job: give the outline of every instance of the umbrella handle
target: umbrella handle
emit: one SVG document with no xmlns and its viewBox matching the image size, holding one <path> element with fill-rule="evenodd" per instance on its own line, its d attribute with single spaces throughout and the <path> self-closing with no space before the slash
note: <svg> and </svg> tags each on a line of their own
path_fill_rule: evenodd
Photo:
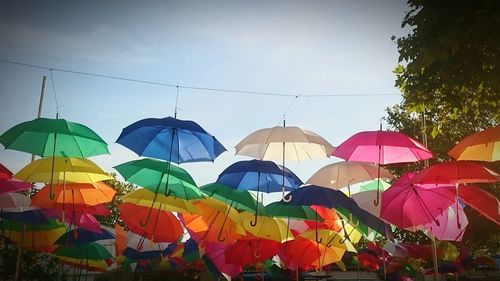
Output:
<svg viewBox="0 0 500 281">
<path fill-rule="evenodd" d="M 346 240 L 350 240 L 348 238 L 350 237 L 347 236 L 339 240 L 339 244 L 340 242 L 341 244 L 345 242 Z"/>
<path fill-rule="evenodd" d="M 350 213 L 350 217 L 349 224 L 351 224 L 351 226 L 355 227 L 359 226 L 360 222 L 358 219 L 356 223 L 353 222 L 353 218 L 352 213 Z"/>
<path fill-rule="evenodd" d="M 254 218 L 254 220 L 250 222 L 250 224 L 253 228 L 254 227 L 257 225 L 258 215 L 256 211 Z"/>
<path fill-rule="evenodd" d="M 225 238 L 223 238 L 222 235 L 223 227 L 221 227 L 218 233 L 217 240 L 218 238 L 218 241 L 222 243 L 223 242 L 227 239 Z"/>
<path fill-rule="evenodd" d="M 318 230 L 316 227 L 315 240 L 317 243 L 321 243 L 323 241 L 322 237 L 318 237 Z"/>
<path fill-rule="evenodd" d="M 379 204 L 380 199 L 379 201 L 380 197 L 379 199 L 380 196 L 379 192 L 377 189 L 377 195 L 376 200 L 373 201 L 374 206 L 378 206 Z"/>
<path fill-rule="evenodd" d="M 144 223 L 142 219 L 140 221 L 140 225 L 143 227 L 145 227 L 149 222 L 151 215 L 152 211 L 152 207 L 151 207 L 148 214 L 146 218 L 146 220 Z"/>
<path fill-rule="evenodd" d="M 287 203 L 288 203 L 292 201 L 292 196 L 291 194 L 285 195 L 284 196 L 284 191 L 283 189 L 282 200 Z"/>
<path fill-rule="evenodd" d="M 326 245 L 327 247 L 331 247 L 334 240 L 338 235 L 338 232 L 336 232 L 336 234 L 328 241 Z"/>
</svg>

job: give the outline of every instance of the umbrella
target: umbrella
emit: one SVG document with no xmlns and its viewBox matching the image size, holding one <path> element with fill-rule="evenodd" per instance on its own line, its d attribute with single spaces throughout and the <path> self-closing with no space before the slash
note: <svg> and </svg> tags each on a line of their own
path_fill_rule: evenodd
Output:
<svg viewBox="0 0 500 281">
<path fill-rule="evenodd" d="M 492 194 L 482 189 L 472 186 L 458 186 L 458 196 L 468 205 L 490 220 L 494 222 L 498 225 L 500 225 L 500 212 L 499 214 L 500 207 L 500 203 L 498 199 Z"/>
<path fill-rule="evenodd" d="M 322 221 L 322 220 L 313 209 L 309 206 L 300 206 L 289 204 L 280 200 L 279 202 L 274 202 L 269 204 L 265 206 L 265 213 L 267 216 L 274 217 L 289 218 L 315 221 L 313 220 Z"/>
<path fill-rule="evenodd" d="M 235 277 L 243 271 L 243 268 L 239 265 L 229 263 L 226 257 L 226 252 L 229 246 L 228 244 L 225 244 L 208 242 L 205 245 L 204 252 L 205 252 L 204 256 L 208 257 L 212 262 L 217 269 L 219 271 L 230 276 L 231 277 Z"/>
<path fill-rule="evenodd" d="M 455 241 L 461 241 L 466 229 L 468 222 L 467 218 L 461 206 L 457 209 L 450 206 L 440 214 L 436 217 L 436 221 L 440 222 L 438 226 L 434 220 L 429 223 L 424 224 L 424 228 L 433 234 L 436 238 L 440 240 Z M 459 226 L 455 223 L 456 219 L 458 216 L 462 217 L 461 225 Z M 458 210 L 459 214 L 456 214 Z"/>
<path fill-rule="evenodd" d="M 0 179 L 0 194 L 2 194 L 14 192 L 20 192 L 29 190 L 33 186 L 31 183 L 27 183 L 14 178 L 10 178 L 12 179 Z"/>
<path fill-rule="evenodd" d="M 196 208 L 191 201 L 188 201 L 184 199 L 170 196 L 165 196 L 162 194 L 157 194 L 154 202 L 155 193 L 147 189 L 143 188 L 139 188 L 123 196 L 122 199 L 123 202 L 142 206 L 147 207 L 153 206 L 153 208 L 160 209 L 164 211 L 180 212 L 195 213 L 197 212 Z"/>
<path fill-rule="evenodd" d="M 278 253 L 281 243 L 273 240 L 263 239 L 258 238 L 254 237 L 245 237 L 228 246 L 227 250 L 225 251 L 226 261 L 228 263 L 243 266 L 259 263 L 260 262 L 273 257 Z"/>
<path fill-rule="evenodd" d="M 368 131 L 360 132 L 350 137 L 336 148 L 332 153 L 332 155 L 348 161 L 357 161 L 375 163 L 381 165 L 395 163 L 402 163 L 419 161 L 425 159 L 432 158 L 432 154 L 424 145 L 402 133 L 397 132 L 385 131 L 380 130 L 378 131 Z M 379 204 L 379 189 L 377 186 L 377 196 L 374 202 L 375 206 Z"/>
<path fill-rule="evenodd" d="M 359 191 L 362 191 L 377 190 L 377 187 L 378 188 L 383 191 L 390 187 L 390 184 L 385 181 L 378 179 L 376 180 L 366 184 L 361 185 Z"/>
<path fill-rule="evenodd" d="M 170 117 L 160 119 L 156 118 L 149 118 L 138 121 L 124 128 L 117 142 L 132 150 L 140 156 L 152 157 L 178 163 L 206 161 L 212 161 L 223 152 L 226 150 L 220 142 L 213 136 L 207 132 L 196 123 L 188 120 L 182 120 Z"/>
<path fill-rule="evenodd" d="M 377 190 L 367 190 L 369 191 L 365 191 L 354 194 L 351 195 L 351 198 L 356 202 L 359 207 L 365 210 L 371 214 L 375 216 L 380 217 L 381 205 L 374 205 L 373 202 L 373 198 L 377 196 L 376 195 Z"/>
<path fill-rule="evenodd" d="M 439 226 L 441 224 L 435 218 L 455 202 L 454 187 L 450 185 L 431 188 L 414 184 L 411 181 L 414 173 L 407 173 L 401 177 L 388 189 L 382 193 L 382 197 L 381 218 L 401 228 L 406 228 L 423 224 L 433 221 Z"/>
<path fill-rule="evenodd" d="M 377 178 L 391 179 L 393 176 L 388 170 L 381 168 L 379 174 L 379 166 L 371 163 L 357 162 L 354 161 L 350 162 L 339 162 L 327 165 L 319 170 L 309 178 L 306 184 L 312 184 L 334 189 L 340 189 L 358 183 L 371 180 Z"/>
<path fill-rule="evenodd" d="M 464 138 L 447 153 L 456 160 L 466 160 L 485 161 L 492 162 L 500 160 L 500 127 L 494 127 L 472 134 Z"/>
<path fill-rule="evenodd" d="M 271 128 L 267 128 L 256 131 L 247 136 L 235 146 L 236 154 L 249 156 L 261 160 L 269 160 L 282 161 L 282 166 L 285 167 L 285 160 L 303 161 L 302 160 L 318 158 L 329 157 L 330 152 L 334 149 L 333 146 L 320 136 L 312 132 L 296 127 L 285 127 L 285 120 L 282 126 L 278 126 Z M 282 179 L 282 198 L 284 198 L 285 188 L 284 189 L 285 179 L 285 175 L 283 172 Z"/>
<path fill-rule="evenodd" d="M 290 240 L 294 239 L 294 235 L 290 232 L 289 228 L 285 222 L 279 218 L 270 217 L 266 216 L 260 216 L 259 219 L 255 225 L 252 224 L 253 221 L 252 218 L 254 215 L 248 212 L 241 212 L 241 218 L 244 229 L 248 232 L 257 237 L 271 240 L 276 241 L 281 243 Z"/>
<path fill-rule="evenodd" d="M 21 207 L 25 207 L 29 206 L 31 202 L 30 198 L 23 194 L 17 193 L 8 193 L 4 194 L 0 194 L 0 209 L 7 211 L 10 209 L 15 209 Z"/>
<path fill-rule="evenodd" d="M 255 212 L 255 210 L 259 210 L 263 209 L 264 207 L 261 202 L 257 202 L 256 198 L 247 190 L 243 189 L 235 189 L 231 187 L 221 184 L 217 183 L 211 183 L 200 187 L 201 191 L 207 195 L 207 196 L 212 197 L 218 200 L 226 203 L 238 210 L 245 211 Z M 258 206 L 258 209 L 254 206 Z"/>
<path fill-rule="evenodd" d="M 81 265 L 77 267 L 81 267 L 91 269 L 87 266 L 89 261 L 109 260 L 114 257 L 101 245 L 94 242 L 92 242 L 77 246 L 67 245 L 60 245 L 54 252 L 55 256 L 62 259 L 63 262 L 67 257 L 72 261 L 77 261 L 76 263 L 72 262 L 74 266 L 79 264 Z"/>
<path fill-rule="evenodd" d="M 27 182 L 33 182 L 50 183 L 54 181 L 62 183 L 94 183 L 105 180 L 112 179 L 110 175 L 104 171 L 91 161 L 87 159 L 59 157 L 49 157 L 37 160 L 29 164 L 20 170 L 14 177 Z"/>
<path fill-rule="evenodd" d="M 284 190 L 292 190 L 300 186 L 302 182 L 294 173 L 287 169 L 279 166 L 272 161 L 254 160 L 250 160 L 246 161 L 240 161 L 233 164 L 224 170 L 218 177 L 217 182 L 223 184 L 230 186 L 236 189 L 257 190 L 257 203 L 259 200 L 259 192 L 262 191 L 269 193 Z M 255 221 L 251 224 L 255 226 L 258 216 L 258 205 L 255 206 Z"/>
<path fill-rule="evenodd" d="M 97 220 L 92 214 L 79 212 L 70 212 L 64 214 L 64 222 L 67 224 L 73 224 L 74 226 L 98 233 L 102 232 L 101 226 Z M 43 211 L 48 217 L 56 219 L 62 217 L 62 211 L 55 209 L 43 209 Z M 85 211 L 89 211 L 88 209 Z"/>
<path fill-rule="evenodd" d="M 14 242 L 21 245 L 25 249 L 40 249 L 46 250 L 52 247 L 54 243 L 65 231 L 64 225 L 56 222 L 56 220 L 49 220 L 49 222 L 44 224 L 39 223 L 35 224 L 26 223 L 18 221 L 14 221 L 3 219 L 3 226 L 5 230 L 4 236 Z"/>
<path fill-rule="evenodd" d="M 131 260 L 135 261 L 147 259 L 157 259 L 162 258 L 171 251 L 171 245 L 175 245 L 175 244 L 159 242 L 155 242 L 132 232 L 127 232 L 125 239 L 125 247 L 123 251 L 122 250 L 122 255 L 125 256 Z"/>
<path fill-rule="evenodd" d="M 197 188 L 196 184 L 190 175 L 183 169 L 168 162 L 161 161 L 148 158 L 137 160 L 124 163 L 114 167 L 126 180 L 150 190 L 155 193 L 149 213 L 147 213 L 145 222 L 141 221 L 141 225 L 146 225 L 150 218 L 154 203 L 157 197 L 160 192 L 167 196 L 171 196 L 189 200 L 198 198 L 203 198 L 203 193 Z"/>
<path fill-rule="evenodd" d="M 88 207 L 111 202 L 116 192 L 116 190 L 102 182 L 98 182 L 93 184 L 89 183 L 85 184 L 61 184 L 53 185 L 53 191 L 55 195 L 53 200 L 49 200 L 50 186 L 46 185 L 33 196 L 32 201 L 32 205 L 47 209 L 55 209 L 64 210 L 69 209 L 73 211 L 85 212 Z"/>
<path fill-rule="evenodd" d="M 112 233 L 105 229 L 103 229 L 100 233 L 89 231 L 85 229 L 81 228 L 76 228 L 68 231 L 57 239 L 53 244 L 61 245 L 82 246 L 89 243 L 101 240 L 106 240 L 113 239 L 116 237 Z"/>
<path fill-rule="evenodd" d="M 286 242 L 283 248 L 290 249 L 286 251 L 280 251 L 279 256 L 289 268 L 299 267 L 305 270 L 312 269 L 319 269 L 326 265 L 340 261 L 345 251 L 345 249 L 334 247 L 328 247 L 313 240 L 307 239 L 300 236 L 293 240 Z"/>
<path fill-rule="evenodd" d="M 120 214 L 121 218 L 130 230 L 155 242 L 177 242 L 184 234 L 182 227 L 178 219 L 174 216 L 172 212 L 154 208 L 150 212 L 151 208 L 127 203 L 119 204 Z M 146 215 L 149 213 L 156 218 L 154 221 L 150 221 L 144 226 L 138 222 Z"/>
<path fill-rule="evenodd" d="M 340 248 L 347 251 L 355 253 L 357 252 L 356 250 L 350 241 L 346 239 L 338 232 L 327 229 L 322 229 L 318 231 L 318 236 L 322 239 L 322 244 L 328 247 L 333 247 Z M 316 236 L 316 231 L 309 230 L 299 235 L 302 237 L 309 239 L 314 240 Z"/>
<path fill-rule="evenodd" d="M 13 175 L 13 173 L 3 165 L 0 162 L 0 179 L 2 180 L 7 179 L 11 179 Z"/>
<path fill-rule="evenodd" d="M 50 156 L 58 156 L 83 158 L 103 154 L 109 154 L 106 142 L 87 126 L 60 119 L 38 118 L 33 120 L 21 123 L 9 129 L 0 136 L 0 141 L 6 148 L 25 152 L 43 157 Z"/>
</svg>

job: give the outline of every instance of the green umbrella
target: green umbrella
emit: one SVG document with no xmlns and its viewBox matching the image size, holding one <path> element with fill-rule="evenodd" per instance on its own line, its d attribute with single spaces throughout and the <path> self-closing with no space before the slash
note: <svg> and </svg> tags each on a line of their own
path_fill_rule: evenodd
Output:
<svg viewBox="0 0 500 281">
<path fill-rule="evenodd" d="M 385 181 L 378 179 L 371 182 L 360 186 L 360 192 L 365 191 L 373 190 L 377 190 L 377 185 L 381 190 L 385 190 L 391 186 L 391 184 L 390 184 Z M 377 183 L 378 182 L 380 183 Z"/>
<path fill-rule="evenodd" d="M 103 260 L 113 258 L 110 252 L 106 250 L 103 246 L 95 242 L 91 242 L 80 246 L 66 245 L 62 245 L 57 248 L 54 252 L 55 256 L 64 257 L 75 259 L 90 260 Z"/>
<path fill-rule="evenodd" d="M 280 201 L 278 202 L 274 202 L 269 204 L 265 206 L 266 215 L 275 217 L 290 218 L 302 220 L 323 221 L 323 220 L 311 207 L 307 206 L 299 206 L 288 204 L 285 202 Z"/>
<path fill-rule="evenodd" d="M 203 193 L 218 200 L 226 203 L 230 205 L 234 208 L 238 210 L 243 211 L 255 212 L 258 203 L 259 212 L 264 211 L 264 206 L 254 198 L 252 194 L 248 190 L 240 189 L 235 189 L 226 185 L 218 183 L 211 183 L 200 187 L 200 188 Z"/>
<path fill-rule="evenodd" d="M 145 159 L 136 160 L 124 163 L 114 167 L 124 178 L 125 180 L 150 190 L 156 193 L 168 193 L 169 190 L 171 196 L 187 200 L 204 198 L 203 194 L 187 171 L 168 162 L 156 160 L 148 158 L 143 158 Z M 169 169 L 168 174 L 165 172 Z M 168 191 L 167 188 L 167 181 L 168 183 Z"/>
<path fill-rule="evenodd" d="M 335 209 L 339 215 L 343 217 L 346 221 L 354 221 L 357 223 L 354 225 L 352 224 L 355 228 L 358 231 L 365 237 L 370 238 L 374 238 L 374 236 L 379 236 L 383 235 L 379 233 L 375 230 L 369 227 L 358 219 L 357 217 L 351 214 L 348 210 L 341 207 L 335 207 Z M 348 232 L 346 236 L 350 235 L 349 234 Z"/>
<path fill-rule="evenodd" d="M 21 123 L 11 128 L 0 136 L 0 141 L 6 148 L 25 152 L 43 157 L 50 156 L 58 156 L 84 158 L 86 157 L 104 154 L 109 154 L 106 142 L 92 130 L 86 126 L 61 119 L 38 118 L 31 121 Z"/>
</svg>

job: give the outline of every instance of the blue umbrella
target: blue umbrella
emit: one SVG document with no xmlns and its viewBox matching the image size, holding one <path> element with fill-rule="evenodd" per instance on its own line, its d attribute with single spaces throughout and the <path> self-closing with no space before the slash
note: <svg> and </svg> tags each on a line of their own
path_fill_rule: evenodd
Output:
<svg viewBox="0 0 500 281">
<path fill-rule="evenodd" d="M 57 239 L 54 244 L 64 245 L 81 246 L 85 244 L 101 240 L 113 239 L 116 237 L 112 233 L 105 229 L 102 229 L 102 233 L 93 232 L 82 228 L 76 228 L 78 229 L 71 230 L 67 232 Z"/>
<path fill-rule="evenodd" d="M 335 190 L 314 185 L 307 185 L 288 194 L 291 195 L 291 201 L 288 203 L 295 205 L 305 206 L 317 205 L 329 208 L 336 208 L 346 210 L 353 215 L 363 223 L 379 233 L 386 237 L 390 237 L 392 233 L 388 224 L 358 206 L 356 202 L 351 198 L 347 196 L 341 191 Z"/>
<path fill-rule="evenodd" d="M 9 220 L 18 222 L 34 224 L 40 224 L 38 225 L 50 223 L 49 222 L 49 220 L 45 214 L 39 209 L 32 209 L 32 207 L 27 207 L 31 209 L 29 209 L 21 212 L 8 212 L 6 211 L 0 212 L 0 217 L 4 219 L 8 219 Z"/>
<path fill-rule="evenodd" d="M 207 132 L 195 122 L 187 120 L 182 120 L 170 117 L 164 118 L 149 118 L 138 121 L 124 128 L 116 142 L 130 149 L 140 156 L 146 156 L 178 163 L 212 161 L 227 149 L 212 135 Z"/>
<path fill-rule="evenodd" d="M 217 183 L 223 184 L 238 189 L 253 190 L 257 191 L 257 204 L 259 199 L 259 192 L 263 191 L 268 193 L 281 191 L 284 189 L 289 191 L 294 190 L 304 183 L 290 170 L 271 161 L 257 160 L 248 160 L 246 161 L 240 161 L 231 165 L 222 172 L 217 179 Z M 256 206 L 255 218 L 251 225 L 256 226 L 258 215 L 258 206 Z"/>
</svg>

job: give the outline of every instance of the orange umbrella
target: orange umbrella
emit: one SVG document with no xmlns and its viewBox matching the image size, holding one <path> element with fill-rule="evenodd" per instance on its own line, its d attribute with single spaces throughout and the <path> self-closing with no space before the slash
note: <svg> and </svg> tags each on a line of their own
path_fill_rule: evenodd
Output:
<svg viewBox="0 0 500 281">
<path fill-rule="evenodd" d="M 494 127 L 473 134 L 466 137 L 462 140 L 449 151 L 448 154 L 457 160 L 466 160 L 485 161 L 492 162 L 500 160 L 500 127 Z"/>
<path fill-rule="evenodd" d="M 47 209 L 53 209 L 77 211 L 85 211 L 88 207 L 111 202 L 116 192 L 116 190 L 102 182 L 98 182 L 93 184 L 61 184 L 53 185 L 53 190 L 55 195 L 54 200 L 50 200 L 50 187 L 48 184 L 40 190 L 32 199 L 32 205 Z"/>
<path fill-rule="evenodd" d="M 115 224 L 115 236 L 116 234 L 115 243 L 115 256 L 117 256 L 121 255 L 126 248 L 127 246 L 127 233 L 119 224 Z"/>
<path fill-rule="evenodd" d="M 285 245 L 288 250 L 286 251 L 280 251 L 279 256 L 289 268 L 294 268 L 299 267 L 306 270 L 309 269 L 316 269 L 321 268 L 326 265 L 340 261 L 346 249 L 335 247 L 328 247 L 313 240 L 307 239 L 299 236 L 294 240 L 286 242 Z"/>
</svg>

